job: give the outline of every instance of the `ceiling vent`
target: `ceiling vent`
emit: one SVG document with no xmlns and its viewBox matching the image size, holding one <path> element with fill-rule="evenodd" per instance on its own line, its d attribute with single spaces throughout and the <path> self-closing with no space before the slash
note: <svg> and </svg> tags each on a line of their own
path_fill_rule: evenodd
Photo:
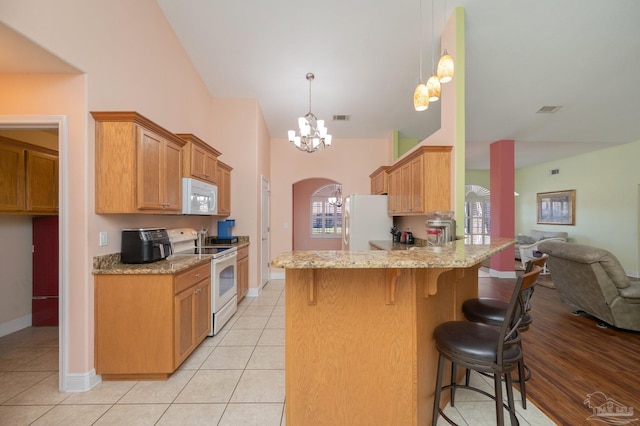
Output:
<svg viewBox="0 0 640 426">
<path fill-rule="evenodd" d="M 350 121 L 351 117 L 351 115 L 333 115 L 333 121 Z"/>
<path fill-rule="evenodd" d="M 550 169 L 550 174 L 552 175 L 556 175 L 560 173 L 560 170 L 556 168 L 557 169 Z"/>
<path fill-rule="evenodd" d="M 539 113 L 554 113 L 558 111 L 561 107 L 562 106 L 543 106 L 536 112 Z"/>
</svg>

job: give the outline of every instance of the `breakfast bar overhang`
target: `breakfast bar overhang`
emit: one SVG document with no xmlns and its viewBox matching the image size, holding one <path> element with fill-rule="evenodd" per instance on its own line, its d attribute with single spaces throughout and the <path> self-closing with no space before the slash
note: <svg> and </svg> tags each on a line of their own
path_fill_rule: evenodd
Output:
<svg viewBox="0 0 640 426">
<path fill-rule="evenodd" d="M 436 247 L 419 247 L 404 250 L 340 251 L 296 251 L 283 253 L 271 262 L 272 267 L 285 268 L 285 324 L 286 412 L 287 425 L 428 425 L 431 419 L 438 356 L 433 337 L 433 329 L 442 322 L 463 319 L 461 308 L 463 301 L 478 295 L 478 270 L 484 260 L 515 243 L 511 238 L 492 238 L 490 243 L 474 244 L 461 240 Z"/>
</svg>

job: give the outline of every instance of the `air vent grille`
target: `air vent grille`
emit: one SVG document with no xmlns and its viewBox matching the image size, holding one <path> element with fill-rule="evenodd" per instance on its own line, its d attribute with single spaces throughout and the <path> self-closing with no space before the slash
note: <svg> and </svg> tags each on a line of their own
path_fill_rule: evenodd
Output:
<svg viewBox="0 0 640 426">
<path fill-rule="evenodd" d="M 550 169 L 550 174 L 552 175 L 556 175 L 560 173 L 559 169 Z"/>
<path fill-rule="evenodd" d="M 536 112 L 539 113 L 554 113 L 558 111 L 561 107 L 562 106 L 543 106 Z"/>
<path fill-rule="evenodd" d="M 350 121 L 351 117 L 351 115 L 333 115 L 333 120 L 336 121 Z"/>
</svg>

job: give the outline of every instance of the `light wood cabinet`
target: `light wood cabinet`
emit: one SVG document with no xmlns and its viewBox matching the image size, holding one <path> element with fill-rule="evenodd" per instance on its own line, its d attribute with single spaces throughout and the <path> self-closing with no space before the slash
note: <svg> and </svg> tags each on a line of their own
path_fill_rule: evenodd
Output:
<svg viewBox="0 0 640 426">
<path fill-rule="evenodd" d="M 163 213 L 172 214 L 181 213 L 182 148 L 187 142 L 135 112 L 90 112 L 96 121 L 96 148 L 95 152 L 96 180 L 95 209 L 97 213 Z"/>
<path fill-rule="evenodd" d="M 382 166 L 379 168 L 370 175 L 371 185 L 371 194 L 373 195 L 388 194 L 389 176 L 387 172 L 389 167 L 387 166 Z"/>
<path fill-rule="evenodd" d="M 238 249 L 237 252 L 237 273 L 238 275 L 237 280 L 238 302 L 244 298 L 248 291 L 249 285 L 249 245 Z"/>
<path fill-rule="evenodd" d="M 423 146 L 389 168 L 387 171 L 389 175 L 389 206 L 388 210 L 389 214 L 398 216 L 413 215 L 422 215 L 430 211 L 451 209 L 451 146 Z"/>
<path fill-rule="evenodd" d="M 133 274 L 113 275 L 107 274 L 95 276 L 95 358 L 96 372 L 106 380 L 149 379 L 164 379 L 170 376 L 204 339 L 210 331 L 211 308 L 210 263 L 206 262 L 176 274 L 140 275 Z"/>
<path fill-rule="evenodd" d="M 0 138 L 0 213 L 39 215 L 37 214 L 58 214 L 58 152 L 35 146 Z"/>
<path fill-rule="evenodd" d="M 218 216 L 229 216 L 231 212 L 230 208 L 231 202 L 231 193 L 230 176 L 232 167 L 218 160 L 217 169 L 218 200 L 218 207 L 217 212 Z"/>
<path fill-rule="evenodd" d="M 194 177 L 212 184 L 217 184 L 217 160 L 221 153 L 193 134 L 178 134 L 176 135 L 188 142 L 183 149 L 183 177 Z"/>
</svg>

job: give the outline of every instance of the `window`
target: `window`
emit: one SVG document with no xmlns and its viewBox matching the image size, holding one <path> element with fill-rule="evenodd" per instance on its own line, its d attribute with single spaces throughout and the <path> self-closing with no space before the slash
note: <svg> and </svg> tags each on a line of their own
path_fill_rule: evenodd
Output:
<svg viewBox="0 0 640 426">
<path fill-rule="evenodd" d="M 322 187 L 312 194 L 310 202 L 311 202 L 311 238 L 341 238 L 342 226 L 342 212 L 341 207 L 342 201 L 341 196 L 336 195 L 341 193 L 341 184 L 331 184 Z"/>
<path fill-rule="evenodd" d="M 490 237 L 490 194 L 489 190 L 481 186 L 475 185 L 466 185 L 465 208 L 465 221 L 464 225 L 465 231 L 465 236 L 470 236 L 474 243 L 481 243 Z"/>
</svg>

